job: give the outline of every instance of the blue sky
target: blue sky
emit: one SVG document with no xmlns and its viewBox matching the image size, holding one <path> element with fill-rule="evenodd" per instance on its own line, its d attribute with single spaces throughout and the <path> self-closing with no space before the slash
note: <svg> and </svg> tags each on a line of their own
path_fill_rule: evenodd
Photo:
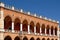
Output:
<svg viewBox="0 0 60 40">
<path fill-rule="evenodd" d="M 25 11 L 29 11 L 34 14 L 35 13 L 38 15 L 46 16 L 48 18 L 54 19 L 60 21 L 60 0 L 0 0 L 0 2 L 2 2 L 6 4 L 11 6 L 15 6 L 15 8 L 19 8 L 24 10 Z"/>
</svg>

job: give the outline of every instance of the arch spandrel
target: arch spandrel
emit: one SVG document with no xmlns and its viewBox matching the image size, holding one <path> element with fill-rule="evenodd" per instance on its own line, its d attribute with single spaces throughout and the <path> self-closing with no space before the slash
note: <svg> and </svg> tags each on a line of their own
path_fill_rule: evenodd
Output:
<svg viewBox="0 0 60 40">
<path fill-rule="evenodd" d="M 9 16 L 11 19 L 13 19 L 11 15 L 6 15 L 4 16 L 4 20 L 7 16 Z M 12 21 L 13 21 L 13 20 Z"/>
<path fill-rule="evenodd" d="M 23 18 L 17 17 L 14 17 L 13 22 L 14 22 L 16 18 L 18 18 L 20 20 L 20 24 L 22 19 Z"/>
</svg>

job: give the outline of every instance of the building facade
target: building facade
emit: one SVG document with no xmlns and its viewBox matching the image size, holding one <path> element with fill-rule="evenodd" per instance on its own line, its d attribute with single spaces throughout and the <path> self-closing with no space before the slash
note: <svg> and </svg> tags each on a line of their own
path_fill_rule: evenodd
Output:
<svg viewBox="0 0 60 40">
<path fill-rule="evenodd" d="M 54 20 L 48 19 L 46 17 L 38 16 L 40 17 L 36 16 L 36 14 L 32 15 L 31 16 L 30 12 L 23 12 L 22 8 L 21 10 L 16 10 L 14 7 L 6 6 L 4 3 L 0 2 L 0 40 L 58 40 L 58 36 L 59 28 L 58 30 L 59 26 L 59 22 Z"/>
<path fill-rule="evenodd" d="M 59 40 L 60 40 L 60 27 L 59 29 Z"/>
</svg>

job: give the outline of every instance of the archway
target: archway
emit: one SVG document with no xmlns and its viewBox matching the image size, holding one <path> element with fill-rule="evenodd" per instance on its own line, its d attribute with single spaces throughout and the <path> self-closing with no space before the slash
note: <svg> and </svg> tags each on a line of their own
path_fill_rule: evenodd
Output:
<svg viewBox="0 0 60 40">
<path fill-rule="evenodd" d="M 3 39 L 6 40 L 11 40 L 13 39 L 9 36 L 7 36 Z"/>
<path fill-rule="evenodd" d="M 40 40 L 40 38 L 35 39 L 38 40 Z"/>
<path fill-rule="evenodd" d="M 12 20 L 10 16 L 6 16 L 4 19 L 4 29 L 12 30 Z"/>
<path fill-rule="evenodd" d="M 53 35 L 53 25 L 51 28 L 51 35 Z"/>
<path fill-rule="evenodd" d="M 34 40 L 33 36 L 30 40 Z"/>
<path fill-rule="evenodd" d="M 53 40 L 55 39 L 50 39 Z"/>
<path fill-rule="evenodd" d="M 49 25 L 47 25 L 46 29 L 46 33 L 49 34 Z"/>
<path fill-rule="evenodd" d="M 28 40 L 28 38 L 26 37 L 24 37 L 23 40 Z"/>
<path fill-rule="evenodd" d="M 57 35 L 57 26 L 55 29 L 55 35 Z"/>
<path fill-rule="evenodd" d="M 45 38 L 41 39 L 44 40 L 45 40 Z"/>
<path fill-rule="evenodd" d="M 17 38 L 16 36 L 14 40 L 19 40 L 21 39 L 17 36 Z"/>
<path fill-rule="evenodd" d="M 33 20 L 30 24 L 30 32 L 34 33 L 34 23 Z"/>
<path fill-rule="evenodd" d="M 45 24 L 42 24 L 42 34 L 45 34 Z"/>
<path fill-rule="evenodd" d="M 57 40 L 59 39 L 54 39 Z"/>
<path fill-rule="evenodd" d="M 28 31 L 28 24 L 27 20 L 24 20 L 23 23 L 23 31 L 29 32 Z"/>
<path fill-rule="evenodd" d="M 40 24 L 38 22 L 36 25 L 36 33 L 40 33 Z"/>
<path fill-rule="evenodd" d="M 20 29 L 20 19 L 18 18 L 16 18 L 14 22 L 14 30 L 15 30 L 19 31 Z"/>
<path fill-rule="evenodd" d="M 51 40 L 49 38 L 46 40 Z"/>
</svg>

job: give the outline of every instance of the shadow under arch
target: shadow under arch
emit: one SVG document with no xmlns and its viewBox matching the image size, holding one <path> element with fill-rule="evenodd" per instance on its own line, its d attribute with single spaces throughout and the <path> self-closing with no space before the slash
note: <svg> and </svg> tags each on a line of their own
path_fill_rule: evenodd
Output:
<svg viewBox="0 0 60 40">
<path fill-rule="evenodd" d="M 23 40 L 28 40 L 28 38 L 26 37 L 24 37 Z"/>
<path fill-rule="evenodd" d="M 48 37 L 47 40 L 50 40 Z"/>
<path fill-rule="evenodd" d="M 30 32 L 33 33 L 34 33 L 34 22 L 32 20 L 30 23 Z"/>
<path fill-rule="evenodd" d="M 41 26 L 42 30 L 42 34 L 45 34 L 45 24 L 42 24 L 42 28 Z"/>
<path fill-rule="evenodd" d="M 53 40 L 55 39 L 50 39 Z"/>
<path fill-rule="evenodd" d="M 19 31 L 20 29 L 20 24 L 21 22 L 19 18 L 15 18 L 14 23 L 14 30 L 15 30 Z"/>
<path fill-rule="evenodd" d="M 12 18 L 10 16 L 6 16 L 4 19 L 4 29 L 12 30 Z"/>
<path fill-rule="evenodd" d="M 57 35 L 57 27 L 55 27 L 55 35 Z"/>
<path fill-rule="evenodd" d="M 42 38 L 42 40 L 45 40 L 45 38 Z"/>
<path fill-rule="evenodd" d="M 31 39 L 30 37 L 30 40 L 34 40 L 33 36 Z"/>
<path fill-rule="evenodd" d="M 40 38 L 35 39 L 38 40 L 40 40 Z"/>
<path fill-rule="evenodd" d="M 15 40 L 19 40 L 21 39 L 17 36 L 13 39 Z"/>
<path fill-rule="evenodd" d="M 50 28 L 48 24 L 46 28 L 46 33 L 49 34 L 49 30 Z"/>
<path fill-rule="evenodd" d="M 38 22 L 36 25 L 36 33 L 40 33 L 40 24 Z"/>
<path fill-rule="evenodd" d="M 25 20 L 23 22 L 23 26 L 22 24 L 23 28 L 22 26 L 23 31 L 26 31 L 27 33 L 28 29 L 28 22 L 29 21 Z"/>
<path fill-rule="evenodd" d="M 13 39 L 9 36 L 7 36 L 3 39 L 6 40 L 11 40 Z"/>
<path fill-rule="evenodd" d="M 53 35 L 53 30 L 54 30 L 52 25 L 51 28 L 51 35 Z"/>
</svg>

